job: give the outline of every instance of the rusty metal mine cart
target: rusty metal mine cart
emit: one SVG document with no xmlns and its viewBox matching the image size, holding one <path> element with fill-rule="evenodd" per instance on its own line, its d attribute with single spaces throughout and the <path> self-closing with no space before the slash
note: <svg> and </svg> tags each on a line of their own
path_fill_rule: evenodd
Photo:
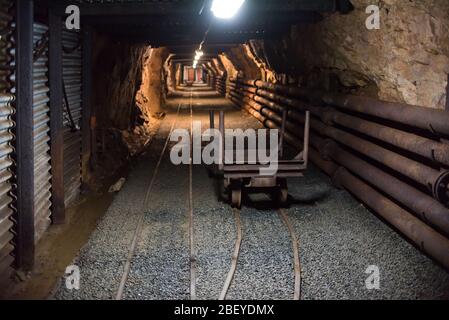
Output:
<svg viewBox="0 0 449 320">
<path fill-rule="evenodd" d="M 310 111 L 305 111 L 306 119 L 304 129 L 303 150 L 296 155 L 293 159 L 284 159 L 284 140 L 288 110 L 287 109 L 282 112 L 282 122 L 279 133 L 279 154 L 277 164 L 278 169 L 274 175 L 261 175 L 260 168 L 266 168 L 267 164 L 261 164 L 258 158 L 257 163 L 249 163 L 247 155 L 249 150 L 244 150 L 245 158 L 244 162 L 233 161 L 230 163 L 225 162 L 225 154 L 224 150 L 225 142 L 225 111 L 219 111 L 219 130 L 221 134 L 222 142 L 221 162 L 218 166 L 218 170 L 224 179 L 224 186 L 225 190 L 229 195 L 231 205 L 236 208 L 240 208 L 242 204 L 242 199 L 243 191 L 246 189 L 256 193 L 268 193 L 275 196 L 273 197 L 279 206 L 285 206 L 288 201 L 288 193 L 287 178 L 302 177 L 304 172 L 308 166 L 309 135 L 310 127 Z M 210 111 L 210 127 L 214 128 L 215 111 Z M 233 151 L 235 156 L 236 151 L 235 148 Z"/>
</svg>

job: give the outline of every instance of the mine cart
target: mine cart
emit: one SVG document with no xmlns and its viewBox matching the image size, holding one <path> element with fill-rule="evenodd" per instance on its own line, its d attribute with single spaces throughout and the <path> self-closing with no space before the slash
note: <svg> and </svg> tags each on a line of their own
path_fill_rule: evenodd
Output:
<svg viewBox="0 0 449 320">
<path fill-rule="evenodd" d="M 219 111 L 219 130 L 221 134 L 222 144 L 221 160 L 218 169 L 224 179 L 224 186 L 225 190 L 229 195 L 230 202 L 233 207 L 240 208 L 242 203 L 242 196 L 244 189 L 250 190 L 255 193 L 267 193 L 274 196 L 273 199 L 281 206 L 286 206 L 288 199 L 288 194 L 287 179 L 294 177 L 303 177 L 303 172 L 307 169 L 308 163 L 309 133 L 310 127 L 310 112 L 306 110 L 305 115 L 303 138 L 303 150 L 291 159 L 284 158 L 284 146 L 286 135 L 286 127 L 288 110 L 284 110 L 282 114 L 282 122 L 279 131 L 279 153 L 276 161 L 277 167 L 277 171 L 273 174 L 261 174 L 261 169 L 270 166 L 260 162 L 258 157 L 256 162 L 249 162 L 247 155 L 252 151 L 247 149 L 243 151 L 245 155 L 243 162 L 234 161 L 235 157 L 230 161 L 226 161 L 224 148 L 225 144 L 225 111 Z M 210 127 L 214 128 L 215 111 L 210 111 Z M 253 150 L 253 154 L 258 155 L 258 150 Z M 236 154 L 238 150 L 233 149 L 233 153 Z"/>
</svg>

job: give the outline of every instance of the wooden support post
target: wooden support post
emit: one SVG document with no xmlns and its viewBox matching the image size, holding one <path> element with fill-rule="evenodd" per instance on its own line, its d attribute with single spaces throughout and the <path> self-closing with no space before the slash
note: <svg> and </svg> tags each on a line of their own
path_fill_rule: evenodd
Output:
<svg viewBox="0 0 449 320">
<path fill-rule="evenodd" d="M 63 146 L 63 92 L 62 81 L 63 77 L 62 60 L 62 18 L 50 8 L 49 15 L 49 72 L 50 94 L 50 113 L 51 149 L 52 195 L 52 220 L 54 224 L 60 224 L 65 223 L 64 182 L 64 169 Z"/>
<path fill-rule="evenodd" d="M 35 218 L 34 201 L 34 148 L 33 125 L 33 22 L 34 18 L 33 5 L 33 0 L 17 0 L 16 15 L 16 86 L 17 84 L 16 103 L 17 112 L 16 119 L 17 184 L 17 208 L 18 212 L 17 219 L 17 267 L 23 270 L 30 270 L 34 267 L 35 244 L 35 227 L 34 222 Z"/>
<path fill-rule="evenodd" d="M 92 108 L 92 60 L 92 30 L 90 25 L 83 25 L 82 30 L 82 108 L 82 180 L 84 183 L 88 182 L 92 166 L 91 164 L 96 165 L 91 161 L 94 161 L 96 153 L 95 146 L 96 148 L 96 138 L 94 132 L 93 132 L 95 124 Z"/>
</svg>

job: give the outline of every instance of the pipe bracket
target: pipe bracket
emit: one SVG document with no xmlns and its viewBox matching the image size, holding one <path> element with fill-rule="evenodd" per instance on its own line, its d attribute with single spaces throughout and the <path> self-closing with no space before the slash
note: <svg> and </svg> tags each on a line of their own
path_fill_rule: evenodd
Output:
<svg viewBox="0 0 449 320">
<path fill-rule="evenodd" d="M 449 204 L 449 171 L 445 171 L 440 174 L 433 187 L 432 191 L 435 198 L 442 203 L 446 205 Z"/>
</svg>

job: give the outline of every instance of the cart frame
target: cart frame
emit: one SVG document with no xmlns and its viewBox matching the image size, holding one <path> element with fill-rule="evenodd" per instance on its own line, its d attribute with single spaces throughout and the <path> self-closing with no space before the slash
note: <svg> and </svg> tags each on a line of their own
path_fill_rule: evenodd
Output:
<svg viewBox="0 0 449 320">
<path fill-rule="evenodd" d="M 288 201 L 288 192 L 287 179 L 293 177 L 302 177 L 304 172 L 308 166 L 309 141 L 310 129 L 310 111 L 305 111 L 304 137 L 303 142 L 303 149 L 292 160 L 279 160 L 277 173 L 273 175 L 260 175 L 260 169 L 266 166 L 261 164 L 251 164 L 247 163 L 241 164 L 226 164 L 224 160 L 225 156 L 225 111 L 219 110 L 219 130 L 221 134 L 221 158 L 217 169 L 222 173 L 224 180 L 224 187 L 229 193 L 231 205 L 236 208 L 240 208 L 242 204 L 242 194 L 244 189 L 250 188 L 259 192 L 270 192 L 274 191 L 276 195 L 275 199 L 280 206 L 285 206 Z M 284 109 L 282 113 L 282 121 L 279 136 L 279 158 L 282 158 L 284 154 L 284 145 L 288 110 Z M 215 110 L 210 110 L 210 128 L 214 130 L 215 124 Z"/>
</svg>

